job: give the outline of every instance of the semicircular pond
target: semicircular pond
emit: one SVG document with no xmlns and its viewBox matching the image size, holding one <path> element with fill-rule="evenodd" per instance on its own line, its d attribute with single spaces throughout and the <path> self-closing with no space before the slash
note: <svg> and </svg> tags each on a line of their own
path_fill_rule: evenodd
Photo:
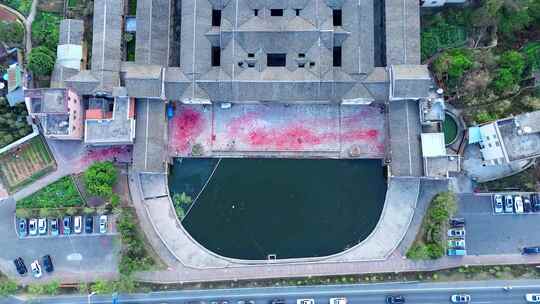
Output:
<svg viewBox="0 0 540 304">
<path fill-rule="evenodd" d="M 185 193 L 195 200 L 182 222 L 185 228 L 197 242 L 211 251 L 225 257 L 253 260 L 263 260 L 273 255 L 278 259 L 326 256 L 340 252 L 359 243 L 371 233 L 380 218 L 386 194 L 386 182 L 381 160 L 287 159 L 175 159 L 169 178 L 170 195 Z"/>
</svg>

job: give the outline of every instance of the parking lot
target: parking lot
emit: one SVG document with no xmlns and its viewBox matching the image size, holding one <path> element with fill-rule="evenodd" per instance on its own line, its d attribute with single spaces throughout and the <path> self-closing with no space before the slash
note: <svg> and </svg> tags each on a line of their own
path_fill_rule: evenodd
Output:
<svg viewBox="0 0 540 304">
<path fill-rule="evenodd" d="M 103 227 L 100 223 L 101 215 L 76 215 L 74 216 L 67 216 L 63 218 L 54 219 L 50 218 L 45 219 L 46 221 L 46 230 L 39 226 L 39 221 L 44 219 L 32 218 L 34 219 L 26 219 L 18 218 L 15 220 L 16 226 L 16 231 L 19 238 L 53 237 L 66 237 L 71 235 L 78 236 L 100 234 L 115 233 L 116 229 L 115 230 L 114 220 L 109 216 L 105 216 L 106 221 L 104 222 Z M 32 225 L 30 223 L 35 220 L 34 229 L 32 229 Z M 56 220 L 56 227 L 53 223 L 53 220 Z"/>
<path fill-rule="evenodd" d="M 466 233 L 467 255 L 474 255 L 515 254 L 520 254 L 522 247 L 535 246 L 540 246 L 540 213 L 525 213 L 521 214 L 511 213 L 507 213 L 495 214 L 491 194 L 460 194 L 458 197 L 458 212 L 455 216 L 465 218 L 466 224 Z"/>
<path fill-rule="evenodd" d="M 14 216 L 15 202 L 11 199 L 0 201 L 0 229 L 2 233 L 0 239 L 0 271 L 12 277 L 19 277 L 12 260 L 18 257 L 22 257 L 29 271 L 31 262 L 38 258 L 41 264 L 41 257 L 47 254 L 51 255 L 55 269 L 52 274 L 44 274 L 40 281 L 52 278 L 64 281 L 91 280 L 100 277 L 114 277 L 116 273 L 119 248 L 120 243 L 117 239 L 117 235 L 109 229 L 109 233 L 103 234 L 96 233 L 92 234 L 76 234 L 55 236 L 28 237 L 20 239 L 16 233 L 17 229 Z M 24 282 L 37 281 L 30 275 L 26 275 Z"/>
</svg>

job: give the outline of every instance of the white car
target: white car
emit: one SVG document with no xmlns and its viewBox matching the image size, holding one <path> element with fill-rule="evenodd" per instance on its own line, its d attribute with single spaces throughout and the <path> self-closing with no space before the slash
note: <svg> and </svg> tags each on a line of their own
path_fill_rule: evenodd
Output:
<svg viewBox="0 0 540 304">
<path fill-rule="evenodd" d="M 297 304 L 314 304 L 315 302 L 315 300 L 313 299 L 297 299 Z"/>
<path fill-rule="evenodd" d="M 463 229 L 449 229 L 447 235 L 448 237 L 452 237 L 461 238 L 465 237 L 465 230 Z"/>
<path fill-rule="evenodd" d="M 471 299 L 470 295 L 464 294 L 455 294 L 457 295 L 452 295 L 450 299 L 452 303 L 467 303 L 471 301 Z"/>
<path fill-rule="evenodd" d="M 75 216 L 74 219 L 74 231 L 76 234 L 80 234 L 82 231 L 82 216 Z"/>
<path fill-rule="evenodd" d="M 329 304 L 347 304 L 347 298 L 341 297 L 337 298 L 330 298 L 329 300 Z"/>
<path fill-rule="evenodd" d="M 521 196 L 515 196 L 514 201 L 515 212 L 518 213 L 522 213 L 524 212 L 523 207 L 523 201 Z"/>
<path fill-rule="evenodd" d="M 498 195 L 494 195 L 494 209 L 495 213 L 503 213 L 504 209 L 503 199 L 502 195 L 496 194 Z"/>
<path fill-rule="evenodd" d="M 530 303 L 540 303 L 540 294 L 526 294 L 525 297 L 526 301 Z"/>
<path fill-rule="evenodd" d="M 37 224 L 37 220 L 35 219 L 30 219 L 29 222 L 29 235 L 37 235 L 38 231 Z"/>
<path fill-rule="evenodd" d="M 99 219 L 99 229 L 102 234 L 107 232 L 107 216 L 105 215 L 101 215 Z"/>
<path fill-rule="evenodd" d="M 45 218 L 42 218 L 38 219 L 38 230 L 40 235 L 44 235 L 47 234 L 47 220 Z"/>
<path fill-rule="evenodd" d="M 42 272 L 41 267 L 38 260 L 33 260 L 35 261 L 31 263 L 31 267 L 32 275 L 36 278 L 40 278 L 42 276 Z"/>
</svg>

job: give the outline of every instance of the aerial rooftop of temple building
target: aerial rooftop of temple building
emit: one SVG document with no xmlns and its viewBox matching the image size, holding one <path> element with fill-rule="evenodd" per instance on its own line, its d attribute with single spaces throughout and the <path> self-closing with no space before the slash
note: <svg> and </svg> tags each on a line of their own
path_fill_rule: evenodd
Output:
<svg viewBox="0 0 540 304">
<path fill-rule="evenodd" d="M 387 71 L 379 69 L 385 66 L 395 66 L 396 71 L 416 69 L 423 72 L 428 70 L 419 67 L 419 6 L 417 0 L 400 0 L 383 2 L 372 0 L 305 0 L 261 1 L 255 0 L 219 1 L 213 0 L 172 2 L 165 0 L 137 0 L 135 62 L 122 61 L 123 9 L 122 0 L 95 0 L 94 5 L 93 39 L 91 68 L 65 78 L 66 86 L 73 88 L 82 95 L 111 94 L 114 87 L 126 87 L 128 96 L 139 98 L 153 98 L 182 101 L 186 103 L 237 102 L 262 102 L 267 101 L 290 102 L 365 103 L 388 98 L 388 82 Z M 399 98 L 420 98 L 416 91 L 424 89 L 402 81 L 399 92 L 391 91 Z"/>
</svg>

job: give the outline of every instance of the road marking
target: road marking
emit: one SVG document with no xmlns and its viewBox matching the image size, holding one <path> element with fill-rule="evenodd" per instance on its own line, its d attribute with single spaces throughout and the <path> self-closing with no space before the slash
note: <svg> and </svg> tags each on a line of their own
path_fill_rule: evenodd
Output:
<svg viewBox="0 0 540 304">
<path fill-rule="evenodd" d="M 148 99 L 146 99 L 147 108 L 146 111 L 146 123 L 145 138 L 146 136 L 145 145 L 145 154 L 144 165 L 145 171 L 147 168 L 148 149 L 148 141 L 149 135 L 148 137 L 149 119 L 149 115 L 150 117 L 149 110 L 149 106 L 150 104 Z"/>
<path fill-rule="evenodd" d="M 408 103 L 406 100 L 405 102 L 406 116 L 407 134 L 408 153 L 409 163 L 409 172 L 412 176 L 412 160 L 411 151 L 410 134 L 409 115 L 408 107 Z"/>
<path fill-rule="evenodd" d="M 81 261 L 83 258 L 81 254 L 79 253 L 74 253 L 70 254 L 65 258 L 69 261 Z"/>
</svg>

